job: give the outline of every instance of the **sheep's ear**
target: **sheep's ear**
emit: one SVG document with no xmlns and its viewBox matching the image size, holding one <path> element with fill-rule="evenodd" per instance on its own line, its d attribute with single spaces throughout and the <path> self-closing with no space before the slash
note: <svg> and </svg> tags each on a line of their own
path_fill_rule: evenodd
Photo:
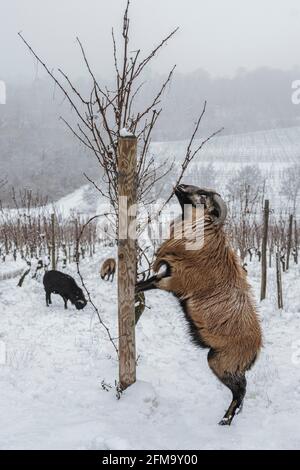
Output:
<svg viewBox="0 0 300 470">
<path fill-rule="evenodd" d="M 196 206 L 202 204 L 203 204 L 203 196 L 198 192 L 196 192 L 191 195 L 191 201 L 194 206 Z"/>
</svg>

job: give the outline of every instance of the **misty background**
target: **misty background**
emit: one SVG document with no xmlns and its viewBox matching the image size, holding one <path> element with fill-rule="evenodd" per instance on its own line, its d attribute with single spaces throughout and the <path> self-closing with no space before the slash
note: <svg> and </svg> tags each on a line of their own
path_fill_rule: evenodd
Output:
<svg viewBox="0 0 300 470">
<path fill-rule="evenodd" d="M 154 93 L 172 66 L 177 65 L 174 77 L 164 96 L 163 112 L 153 136 L 156 141 L 177 141 L 189 138 L 195 121 L 206 99 L 208 104 L 200 134 L 200 138 L 223 126 L 223 135 L 237 134 L 272 129 L 299 126 L 300 108 L 291 102 L 292 82 L 300 78 L 300 58 L 298 49 L 300 42 L 300 8 L 296 0 L 277 2 L 266 0 L 242 2 L 238 0 L 189 0 L 185 2 L 178 0 L 131 0 L 131 46 L 133 50 L 140 48 L 147 53 L 178 25 L 180 30 L 154 61 L 147 73 L 145 89 L 140 99 L 141 106 Z M 85 183 L 84 172 L 93 175 L 100 171 L 93 155 L 87 153 L 66 128 L 59 116 L 73 120 L 70 108 L 17 35 L 19 30 L 51 69 L 62 68 L 84 91 L 88 89 L 88 79 L 76 40 L 77 35 L 83 43 L 89 59 L 100 81 L 111 84 L 113 67 L 111 31 L 113 25 L 118 39 L 125 1 L 91 0 L 81 1 L 57 0 L 41 2 L 37 0 L 0 0 L 0 79 L 7 83 L 7 103 L 0 106 L 0 165 L 1 177 L 6 177 L 8 182 L 0 199 L 8 200 L 11 186 L 17 189 L 29 187 L 55 200 Z"/>
</svg>

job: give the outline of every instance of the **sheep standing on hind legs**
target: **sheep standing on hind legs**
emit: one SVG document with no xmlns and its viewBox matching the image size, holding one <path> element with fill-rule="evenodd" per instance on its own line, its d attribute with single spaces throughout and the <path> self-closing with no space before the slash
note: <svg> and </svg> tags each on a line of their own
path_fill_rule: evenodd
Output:
<svg viewBox="0 0 300 470">
<path fill-rule="evenodd" d="M 260 326 L 246 277 L 247 276 L 233 250 L 229 245 L 223 226 L 227 213 L 226 204 L 215 191 L 199 188 L 195 186 L 180 185 L 174 190 L 182 209 L 182 217 L 179 224 L 175 222 L 170 239 L 164 242 L 158 250 L 153 267 L 156 274 L 147 280 L 137 283 L 137 291 L 144 291 L 156 288 L 171 292 L 179 299 L 190 327 L 190 331 L 193 341 L 200 347 L 209 348 L 208 357 L 208 364 L 219 380 L 232 391 L 232 401 L 220 424 L 230 425 L 235 414 L 241 409 L 246 392 L 246 382 L 245 373 L 254 363 L 262 345 Z M 202 243 L 197 249 L 190 249 L 185 234 L 188 223 L 192 233 L 198 230 L 199 224 L 197 209 L 198 204 L 202 204 L 204 209 Z M 189 207 L 191 218 L 186 216 Z"/>
</svg>

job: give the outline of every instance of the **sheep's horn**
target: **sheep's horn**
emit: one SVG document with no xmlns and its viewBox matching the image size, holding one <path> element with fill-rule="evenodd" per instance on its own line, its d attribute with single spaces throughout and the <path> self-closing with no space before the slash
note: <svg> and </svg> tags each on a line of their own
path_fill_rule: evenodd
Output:
<svg viewBox="0 0 300 470">
<path fill-rule="evenodd" d="M 226 204 L 219 194 L 215 193 L 213 193 L 212 196 L 213 201 L 218 211 L 219 215 L 215 220 L 214 223 L 216 225 L 222 225 L 224 222 L 226 218 L 227 214 L 227 206 Z"/>
</svg>

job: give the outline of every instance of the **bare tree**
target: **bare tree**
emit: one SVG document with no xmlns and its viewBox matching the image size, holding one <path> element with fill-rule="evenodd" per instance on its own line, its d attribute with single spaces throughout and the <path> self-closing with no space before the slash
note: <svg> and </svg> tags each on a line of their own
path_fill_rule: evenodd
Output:
<svg viewBox="0 0 300 470">
<path fill-rule="evenodd" d="M 288 198 L 288 200 L 292 205 L 293 214 L 296 214 L 296 209 L 298 198 L 300 191 L 300 165 L 297 163 L 286 169 L 283 175 L 282 183 L 281 188 L 281 194 Z"/>
<path fill-rule="evenodd" d="M 235 173 L 228 182 L 226 187 L 229 200 L 229 204 L 231 208 L 229 218 L 230 222 L 229 224 L 236 247 L 239 251 L 243 263 L 247 254 L 252 258 L 253 249 L 260 251 L 261 235 L 261 213 L 262 209 L 261 204 L 264 198 L 265 184 L 264 179 L 258 167 L 247 165 Z"/>
<path fill-rule="evenodd" d="M 265 182 L 262 174 L 259 168 L 255 165 L 246 165 L 237 171 L 229 180 L 226 186 L 227 193 L 231 199 L 239 200 L 240 204 L 241 211 L 251 211 L 257 203 L 263 199 L 262 194 L 264 192 L 264 188 Z"/>
<path fill-rule="evenodd" d="M 143 109 L 137 109 L 136 98 L 142 92 L 144 84 L 144 72 L 154 58 L 173 36 L 177 32 L 178 27 L 172 31 L 148 54 L 143 57 L 140 49 L 134 50 L 130 46 L 130 23 L 129 12 L 130 0 L 128 0 L 123 17 L 122 32 L 122 46 L 118 46 L 114 31 L 112 28 L 112 51 L 114 62 L 114 85 L 110 87 L 101 84 L 91 66 L 84 47 L 79 38 L 77 40 L 87 72 L 91 80 L 91 89 L 85 97 L 63 70 L 59 69 L 57 77 L 30 46 L 21 33 L 19 35 L 37 61 L 43 67 L 69 103 L 76 114 L 77 120 L 77 125 L 71 124 L 62 118 L 68 128 L 80 142 L 94 154 L 103 170 L 103 184 L 98 184 L 86 174 L 85 176 L 112 205 L 114 213 L 118 213 L 117 175 L 118 171 L 117 141 L 123 129 L 135 135 L 138 139 L 139 145 L 137 167 L 137 202 L 147 203 L 147 199 L 154 185 L 165 177 L 173 167 L 173 163 L 168 160 L 158 162 L 149 152 L 153 130 L 162 111 L 161 103 L 164 92 L 171 82 L 175 69 L 175 65 L 170 71 L 153 97 Z M 198 153 L 206 142 L 219 131 L 214 133 L 194 148 L 193 144 L 206 108 L 206 102 L 196 122 L 194 131 L 186 150 L 177 182 L 181 180 L 190 162 Z M 172 197 L 173 191 L 168 199 Z"/>
</svg>

